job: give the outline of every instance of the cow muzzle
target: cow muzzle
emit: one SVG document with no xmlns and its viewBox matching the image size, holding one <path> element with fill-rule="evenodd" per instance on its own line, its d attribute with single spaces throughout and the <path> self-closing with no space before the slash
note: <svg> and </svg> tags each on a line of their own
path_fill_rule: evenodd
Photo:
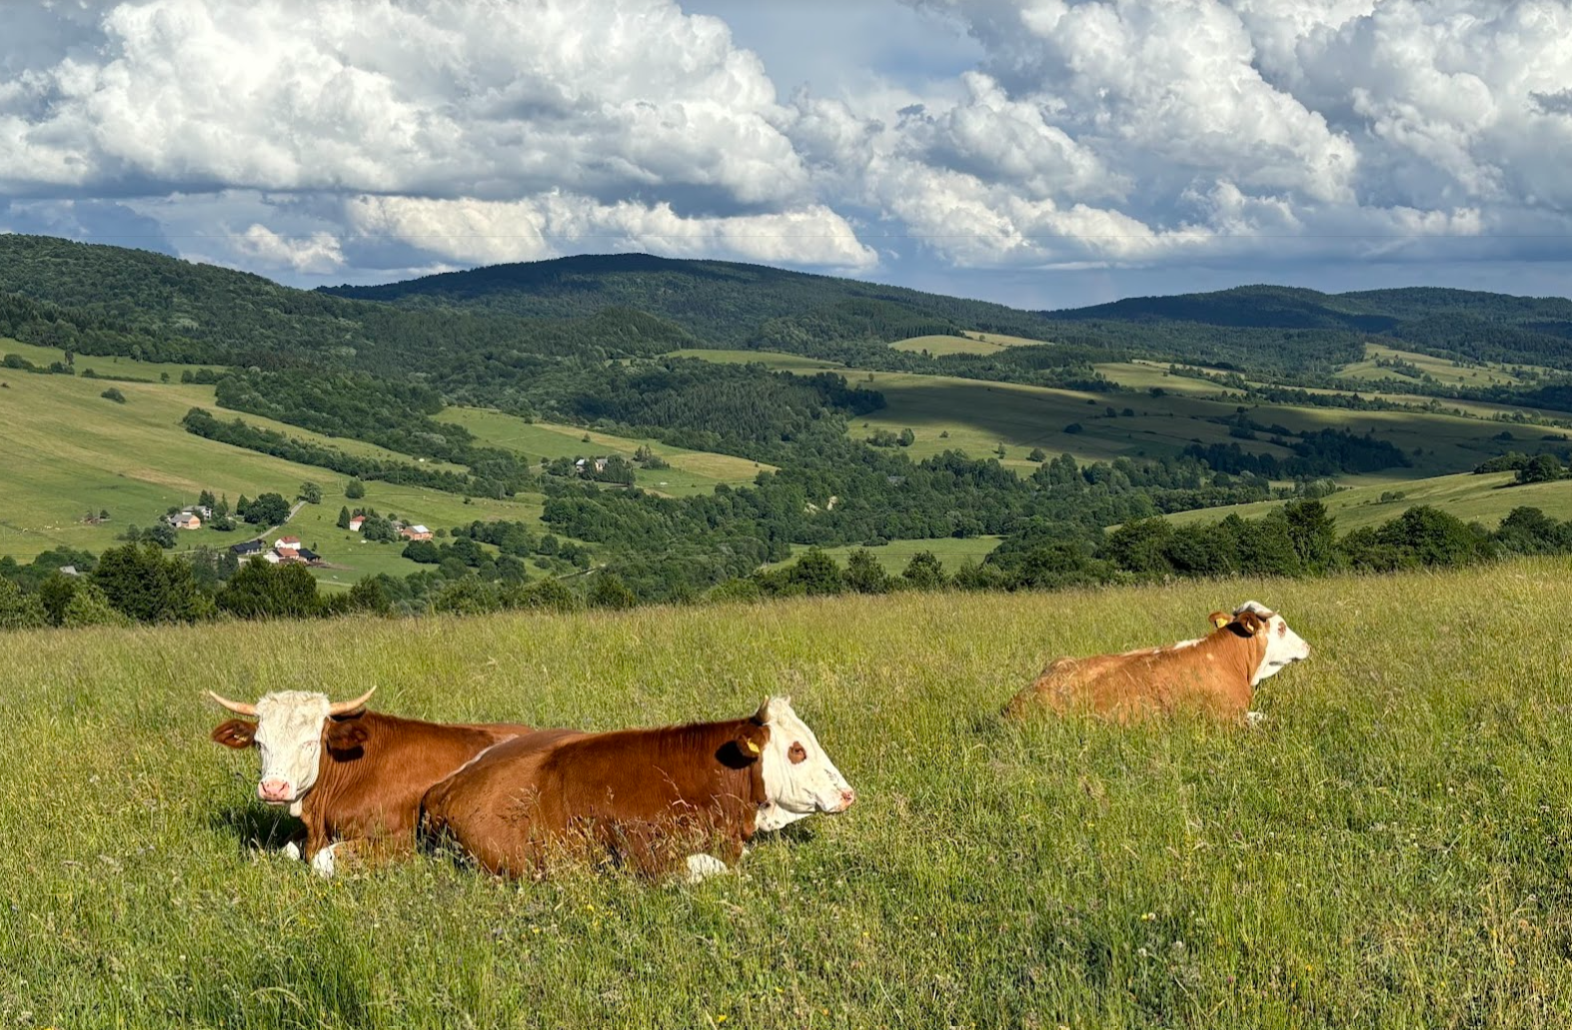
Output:
<svg viewBox="0 0 1572 1030">
<path fill-rule="evenodd" d="M 827 813 L 836 814 L 846 811 L 856 800 L 856 792 L 848 786 L 840 791 L 837 799 L 828 805 L 821 803 L 821 810 Z"/>
<path fill-rule="evenodd" d="M 257 792 L 260 799 L 265 803 L 279 805 L 292 803 L 295 799 L 293 786 L 288 781 L 279 779 L 272 779 L 259 782 Z"/>
</svg>

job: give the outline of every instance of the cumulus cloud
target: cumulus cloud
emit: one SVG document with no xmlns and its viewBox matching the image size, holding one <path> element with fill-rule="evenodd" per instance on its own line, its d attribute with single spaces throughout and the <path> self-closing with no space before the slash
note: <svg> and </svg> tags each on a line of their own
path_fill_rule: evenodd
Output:
<svg viewBox="0 0 1572 1030">
<path fill-rule="evenodd" d="M 266 267 L 291 269 L 296 272 L 322 274 L 338 270 L 344 263 L 344 256 L 338 239 L 328 232 L 315 232 L 306 237 L 292 238 L 282 236 L 260 224 L 253 224 L 236 238 L 236 250 Z"/>
<path fill-rule="evenodd" d="M 1564 257 L 1572 216 L 1572 0 L 908 0 L 897 32 L 917 66 L 865 68 L 888 57 L 865 38 L 838 40 L 834 25 L 866 27 L 878 14 L 836 15 L 832 4 L 776 15 L 752 6 L 737 24 L 764 33 L 772 16 L 822 19 L 816 56 L 775 74 L 820 80 L 783 97 L 762 58 L 720 18 L 693 13 L 679 0 L 66 0 L 10 11 L 0 50 L 0 203 L 11 200 L 7 224 L 106 240 L 106 229 L 148 219 L 170 247 L 297 280 L 624 249 L 811 266 L 900 278 L 903 269 L 1156 268 L 1233 261 L 1260 277 L 1271 262 Z M 911 43 L 913 28 L 967 34 L 963 47 Z"/>
<path fill-rule="evenodd" d="M 565 184 L 592 193 L 680 182 L 714 189 L 719 204 L 754 204 L 803 193 L 803 169 L 777 125 L 786 117 L 756 56 L 733 45 L 726 27 L 715 19 L 687 17 L 669 0 L 428 0 L 419 3 L 388 0 L 143 0 L 110 5 L 102 12 L 100 56 L 66 56 L 57 65 L 17 75 L 0 90 L 0 183 L 89 187 L 132 175 L 175 189 L 211 184 L 278 190 L 336 189 L 505 197 Z"/>
<path fill-rule="evenodd" d="M 508 202 L 375 196 L 362 196 L 349 203 L 349 223 L 358 233 L 394 238 L 454 261 L 481 264 L 541 259 L 580 251 L 642 251 L 673 257 L 720 257 L 754 262 L 821 265 L 849 271 L 864 271 L 876 264 L 876 254 L 861 243 L 846 220 L 825 206 L 816 206 L 781 213 L 727 217 L 682 217 L 667 204 L 648 206 L 626 201 L 605 205 L 583 196 L 555 192 L 528 199 Z"/>
</svg>

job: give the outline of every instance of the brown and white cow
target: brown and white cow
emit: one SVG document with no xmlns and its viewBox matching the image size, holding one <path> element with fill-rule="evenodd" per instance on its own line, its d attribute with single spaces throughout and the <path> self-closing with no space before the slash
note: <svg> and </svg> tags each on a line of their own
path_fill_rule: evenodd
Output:
<svg viewBox="0 0 1572 1030">
<path fill-rule="evenodd" d="M 515 877 L 543 874 L 555 857 L 609 861 L 653 878 L 681 870 L 691 882 L 729 869 L 758 830 L 775 830 L 815 812 L 842 813 L 855 801 L 855 794 L 785 697 L 768 698 L 754 716 L 730 721 L 587 734 L 570 731 L 546 731 L 500 743 L 430 790 L 423 803 L 427 829 L 455 842 L 491 872 Z"/>
<path fill-rule="evenodd" d="M 257 794 L 267 805 L 285 806 L 305 823 L 304 855 L 293 841 L 284 850 L 293 857 L 304 857 L 320 875 L 332 876 L 336 853 L 371 852 L 382 857 L 413 850 L 421 797 L 430 787 L 497 742 L 531 732 L 531 727 L 511 724 L 436 724 L 366 711 L 373 689 L 351 701 L 333 703 L 322 693 L 291 691 L 268 693 L 253 706 L 209 694 L 216 702 L 235 713 L 256 720 L 231 719 L 214 728 L 211 739 L 233 749 L 258 748 L 262 762 Z"/>
<path fill-rule="evenodd" d="M 1309 657 L 1310 647 L 1278 614 L 1251 600 L 1229 613 L 1215 612 L 1208 618 L 1216 628 L 1209 636 L 1161 647 L 1083 658 L 1061 658 L 1049 664 L 1031 686 L 1019 694 L 1005 707 L 1005 715 L 1019 717 L 1044 704 L 1058 711 L 1085 709 L 1123 721 L 1151 713 L 1186 707 L 1253 722 L 1256 714 L 1249 711 L 1255 687 L 1290 664 Z"/>
</svg>

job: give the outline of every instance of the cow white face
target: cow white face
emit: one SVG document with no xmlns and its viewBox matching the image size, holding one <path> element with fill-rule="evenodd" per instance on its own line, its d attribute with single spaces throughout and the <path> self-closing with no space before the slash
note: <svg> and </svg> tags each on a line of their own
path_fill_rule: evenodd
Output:
<svg viewBox="0 0 1572 1030">
<path fill-rule="evenodd" d="M 332 702 L 322 693 L 298 691 L 270 692 L 254 705 L 231 701 L 209 691 L 210 698 L 237 714 L 254 717 L 257 721 L 230 720 L 213 730 L 212 740 L 238 750 L 256 746 L 261 754 L 262 768 L 257 791 L 261 800 L 270 804 L 291 806 L 292 814 L 298 814 L 298 803 L 317 781 L 327 719 L 362 712 L 375 687 L 353 701 Z M 365 730 L 335 724 L 335 746 L 345 746 L 365 740 Z"/>
<path fill-rule="evenodd" d="M 845 811 L 855 800 L 855 793 L 821 747 L 814 734 L 792 709 L 789 697 L 772 697 L 761 710 L 770 731 L 762 756 L 764 787 L 768 800 L 758 813 L 755 826 L 760 830 L 776 830 L 816 812 L 837 813 Z"/>
<path fill-rule="evenodd" d="M 333 708 L 325 694 L 299 691 L 268 693 L 254 706 L 219 700 L 233 711 L 256 717 L 255 723 L 235 719 L 222 724 L 213 731 L 212 739 L 236 750 L 255 746 L 259 751 L 262 765 L 257 790 L 259 798 L 269 804 L 295 806 L 317 780 L 324 725 Z"/>
<path fill-rule="evenodd" d="M 1253 686 L 1277 673 L 1290 664 L 1308 658 L 1311 646 L 1288 626 L 1283 617 L 1255 601 L 1247 601 L 1233 611 L 1236 616 L 1247 611 L 1256 614 L 1264 624 L 1262 631 L 1266 638 L 1266 653 L 1251 682 Z"/>
</svg>

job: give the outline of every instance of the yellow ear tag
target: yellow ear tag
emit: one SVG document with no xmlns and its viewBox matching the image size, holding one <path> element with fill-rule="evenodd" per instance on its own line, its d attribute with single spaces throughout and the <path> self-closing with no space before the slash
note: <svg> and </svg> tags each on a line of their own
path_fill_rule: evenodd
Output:
<svg viewBox="0 0 1572 1030">
<path fill-rule="evenodd" d="M 1231 620 L 1225 616 L 1217 616 L 1213 621 L 1215 626 L 1220 629 L 1227 625 Z"/>
<path fill-rule="evenodd" d="M 761 753 L 759 745 L 750 739 L 745 741 L 745 746 L 750 753 L 757 755 Z"/>
</svg>

